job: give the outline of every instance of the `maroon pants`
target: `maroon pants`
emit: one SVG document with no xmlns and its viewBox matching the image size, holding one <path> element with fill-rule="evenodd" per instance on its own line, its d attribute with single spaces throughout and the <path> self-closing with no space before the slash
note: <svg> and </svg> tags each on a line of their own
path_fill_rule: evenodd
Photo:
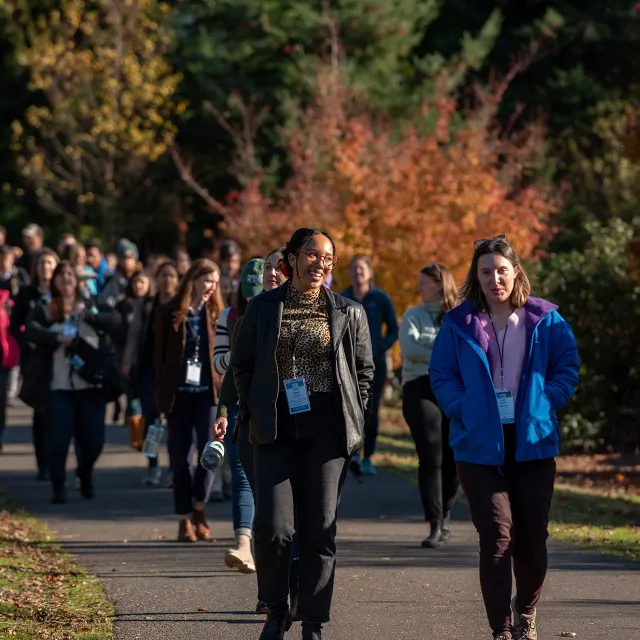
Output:
<svg viewBox="0 0 640 640">
<path fill-rule="evenodd" d="M 547 557 L 548 519 L 555 478 L 555 461 L 553 458 L 528 462 L 511 462 L 501 468 L 464 462 L 457 462 L 458 475 L 468 501 L 474 525 L 479 534 L 480 548 L 480 582 L 489 623 L 494 634 L 511 630 L 510 604 L 512 589 L 512 559 L 516 585 L 516 605 L 519 613 L 531 613 L 535 608 L 540 596 L 547 570 Z"/>
</svg>

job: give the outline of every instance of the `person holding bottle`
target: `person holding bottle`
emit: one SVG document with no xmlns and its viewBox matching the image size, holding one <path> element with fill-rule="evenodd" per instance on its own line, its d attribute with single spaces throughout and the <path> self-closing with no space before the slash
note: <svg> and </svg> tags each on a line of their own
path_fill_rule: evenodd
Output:
<svg viewBox="0 0 640 640">
<path fill-rule="evenodd" d="M 24 402 L 23 391 L 33 387 L 31 379 L 38 378 L 40 372 L 29 366 L 29 362 L 32 351 L 25 337 L 25 326 L 27 318 L 37 305 L 38 301 L 44 297 L 50 300 L 50 286 L 52 277 L 59 260 L 57 253 L 48 247 L 44 247 L 36 261 L 30 284 L 20 289 L 15 299 L 10 322 L 10 330 L 20 347 L 20 367 L 23 379 L 20 395 Z M 47 481 L 49 477 L 48 453 L 46 419 L 46 412 L 42 411 L 38 402 L 34 408 L 32 427 L 32 435 L 38 472 L 37 481 Z"/>
<path fill-rule="evenodd" d="M 139 397 L 144 425 L 144 431 L 141 435 L 139 444 L 141 445 L 150 425 L 154 424 L 160 415 L 154 405 L 154 396 L 156 385 L 156 375 L 154 367 L 155 333 L 157 311 L 161 306 L 168 303 L 175 295 L 179 281 L 177 266 L 173 261 L 166 260 L 158 265 L 155 275 L 156 295 L 138 295 L 133 305 L 133 312 L 129 327 L 123 359 L 122 372 L 124 378 L 129 381 L 135 396 Z M 142 483 L 149 486 L 160 486 L 162 473 L 157 457 L 151 457 L 148 463 L 148 472 Z M 135 279 L 132 279 L 132 288 L 135 292 Z M 138 288 L 137 294 L 143 294 Z"/>
<path fill-rule="evenodd" d="M 337 262 L 335 243 L 326 232 L 302 227 L 293 234 L 284 251 L 282 270 L 289 280 L 281 287 L 251 299 L 239 330 L 231 360 L 238 395 L 240 420 L 248 422 L 254 457 L 256 511 L 254 529 L 259 597 L 270 609 L 259 640 L 281 640 L 293 621 L 289 605 L 289 571 L 292 539 L 297 527 L 300 539 L 300 559 L 297 606 L 292 616 L 301 621 L 303 640 L 321 640 L 323 623 L 329 622 L 335 572 L 337 506 L 351 455 L 362 446 L 364 428 L 369 408 L 374 369 L 366 315 L 361 305 L 333 293 L 322 285 Z"/>
<path fill-rule="evenodd" d="M 33 403 L 48 414 L 50 437 L 49 464 L 54 503 L 66 503 L 66 459 L 71 438 L 75 440 L 78 459 L 77 475 L 83 497 L 90 499 L 94 497 L 93 469 L 105 443 L 105 406 L 119 390 L 119 380 L 112 338 L 120 329 L 121 315 L 108 306 L 83 296 L 74 266 L 63 260 L 55 269 L 51 283 L 51 299 L 42 298 L 26 321 L 25 340 L 36 347 L 30 357 L 30 367 L 39 372 L 38 378 L 30 380 L 31 389 L 23 389 L 21 397 L 34 398 Z"/>
<path fill-rule="evenodd" d="M 450 540 L 450 518 L 452 509 L 459 493 L 459 486 L 452 449 L 449 444 L 449 418 L 441 411 L 431 388 L 429 373 L 429 364 L 432 348 L 445 314 L 457 306 L 457 289 L 452 274 L 446 266 L 433 262 L 421 270 L 418 277 L 418 287 L 423 303 L 407 310 L 403 317 L 400 328 L 400 342 L 403 358 L 402 378 L 403 414 L 412 434 L 419 460 L 418 475 L 419 488 L 426 522 L 430 524 L 430 534 L 422 543 L 422 548 L 437 548 Z"/>
<path fill-rule="evenodd" d="M 374 272 L 372 263 L 368 257 L 360 255 L 353 258 L 349 268 L 352 285 L 341 294 L 349 299 L 359 302 L 365 309 L 371 334 L 371 338 L 375 368 L 371 402 L 371 418 L 366 428 L 362 463 L 358 452 L 352 456 L 351 468 L 355 475 L 375 475 L 376 471 L 370 458 L 374 454 L 379 427 L 379 413 L 380 403 L 387 375 L 386 354 L 398 338 L 398 323 L 392 301 L 388 294 L 374 285 Z"/>
<path fill-rule="evenodd" d="M 551 302 L 530 296 L 530 281 L 516 253 L 504 235 L 476 241 L 471 265 L 461 291 L 462 303 L 448 313 L 431 351 L 430 372 L 432 387 L 439 404 L 451 420 L 450 438 L 460 478 L 480 540 L 480 584 L 494 640 L 537 640 L 536 611 L 547 570 L 548 522 L 561 434 L 556 414 L 574 394 L 579 374 L 578 352 L 571 328 Z M 517 593 L 512 597 L 512 563 Z"/>
<path fill-rule="evenodd" d="M 214 421 L 217 396 L 214 381 L 213 357 L 216 326 L 223 308 L 219 287 L 220 271 L 215 263 L 205 258 L 194 261 L 180 284 L 174 297 L 166 304 L 158 308 L 156 315 L 154 364 L 156 372 L 155 408 L 167 417 L 169 455 L 173 465 L 173 495 L 175 512 L 179 520 L 178 540 L 184 542 L 210 539 L 211 532 L 206 520 L 204 511 L 207 488 L 206 484 L 207 472 L 199 464 L 191 476 L 189 456 L 192 448 L 194 430 L 199 458 L 208 440 L 209 428 Z"/>
</svg>

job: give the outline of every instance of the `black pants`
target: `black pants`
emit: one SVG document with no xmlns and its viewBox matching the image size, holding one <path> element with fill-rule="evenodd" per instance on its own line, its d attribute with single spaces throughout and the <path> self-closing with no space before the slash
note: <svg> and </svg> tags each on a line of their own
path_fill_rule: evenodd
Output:
<svg viewBox="0 0 640 640">
<path fill-rule="evenodd" d="M 8 395 L 9 371 L 0 365 L 0 443 L 2 442 L 2 438 L 6 427 L 6 418 Z"/>
<path fill-rule="evenodd" d="M 47 421 L 47 415 L 45 411 L 35 409 L 33 416 L 32 436 L 37 464 L 39 471 L 44 471 L 48 469 L 49 461 L 49 441 Z"/>
<path fill-rule="evenodd" d="M 177 390 L 173 410 L 167 417 L 169 454 L 173 467 L 173 493 L 175 514 L 183 516 L 193 513 L 193 501 L 204 502 L 207 494 L 208 474 L 198 462 L 192 477 L 189 456 L 192 450 L 194 430 L 196 435 L 198 461 L 209 438 L 209 427 L 216 418 L 209 391 L 195 393 Z"/>
<path fill-rule="evenodd" d="M 458 462 L 458 471 L 469 505 L 474 525 L 479 534 L 480 550 L 480 582 L 489 623 L 494 633 L 509 631 L 511 623 L 510 605 L 512 590 L 512 561 L 516 584 L 517 612 L 529 614 L 534 610 L 540 597 L 547 570 L 547 556 L 548 520 L 555 478 L 555 459 L 546 459 L 528 462 L 507 462 L 503 468 L 462 462 Z"/>
<path fill-rule="evenodd" d="M 370 457 L 375 453 L 377 437 L 379 430 L 379 414 L 381 399 L 387 375 L 386 361 L 384 358 L 375 362 L 375 371 L 370 402 L 371 416 L 369 422 L 365 425 L 364 444 L 364 457 Z"/>
<path fill-rule="evenodd" d="M 431 522 L 441 520 L 449 515 L 458 496 L 460 484 L 457 475 L 453 452 L 449 444 L 449 435 L 450 421 L 441 411 L 431 388 L 429 376 L 423 376 L 404 384 L 403 389 L 403 415 L 409 427 L 416 446 L 419 463 L 418 475 L 420 492 L 426 521 Z"/>
<path fill-rule="evenodd" d="M 289 569 L 293 536 L 296 529 L 295 510 L 300 543 L 299 578 L 297 616 L 302 621 L 323 623 L 329 621 L 335 574 L 337 515 L 339 496 L 348 468 L 344 441 L 343 420 L 332 393 L 311 395 L 311 411 L 294 417 L 289 416 L 283 393 L 278 404 L 278 437 L 274 443 L 256 446 L 254 452 L 256 514 L 254 528 L 259 598 L 269 605 L 277 605 L 289 596 Z"/>
</svg>

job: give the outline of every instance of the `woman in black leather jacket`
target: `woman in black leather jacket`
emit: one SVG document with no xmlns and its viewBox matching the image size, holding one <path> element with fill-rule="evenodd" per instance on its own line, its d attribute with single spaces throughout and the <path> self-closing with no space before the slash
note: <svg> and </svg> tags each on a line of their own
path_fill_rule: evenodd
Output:
<svg viewBox="0 0 640 640">
<path fill-rule="evenodd" d="M 327 233 L 312 229 L 298 229 L 285 247 L 282 267 L 289 280 L 279 288 L 261 294 L 250 301 L 239 332 L 231 362 L 239 398 L 240 419 L 249 421 L 250 439 L 255 446 L 254 461 L 256 491 L 255 544 L 259 598 L 267 604 L 270 612 L 259 640 L 281 640 L 293 617 L 303 622 L 303 640 L 321 640 L 321 625 L 329 621 L 335 571 L 335 546 L 337 506 L 350 455 L 361 447 L 374 370 L 369 330 L 362 306 L 333 293 L 322 286 L 337 262 L 335 243 Z M 299 590 L 296 611 L 290 612 L 288 599 L 290 546 L 294 530 L 294 502 L 297 515 L 300 540 Z"/>
</svg>

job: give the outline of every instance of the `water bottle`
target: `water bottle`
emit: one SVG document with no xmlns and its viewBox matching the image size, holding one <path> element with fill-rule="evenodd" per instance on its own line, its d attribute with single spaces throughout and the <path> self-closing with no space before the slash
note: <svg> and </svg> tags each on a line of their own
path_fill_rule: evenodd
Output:
<svg viewBox="0 0 640 640">
<path fill-rule="evenodd" d="M 78 333 L 78 318 L 76 314 L 71 314 L 64 323 L 63 328 L 63 336 L 68 337 L 75 338 Z"/>
<path fill-rule="evenodd" d="M 222 464 L 225 452 L 224 445 L 218 441 L 209 441 L 206 445 L 201 456 L 200 461 L 201 466 L 206 470 L 212 472 L 216 471 Z"/>
<path fill-rule="evenodd" d="M 164 437 L 165 427 L 163 419 L 159 418 L 155 423 L 149 426 L 145 440 L 142 449 L 142 451 L 148 458 L 153 459 L 157 458 Z"/>
</svg>

